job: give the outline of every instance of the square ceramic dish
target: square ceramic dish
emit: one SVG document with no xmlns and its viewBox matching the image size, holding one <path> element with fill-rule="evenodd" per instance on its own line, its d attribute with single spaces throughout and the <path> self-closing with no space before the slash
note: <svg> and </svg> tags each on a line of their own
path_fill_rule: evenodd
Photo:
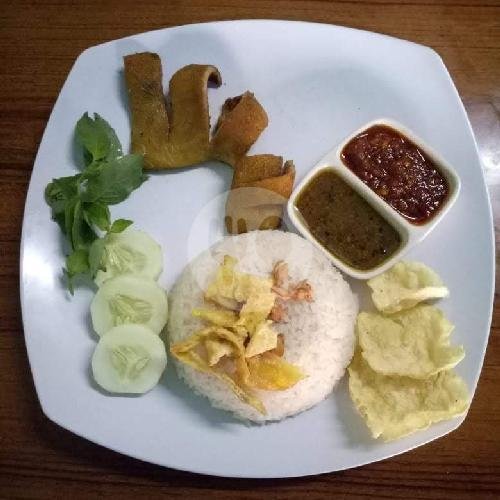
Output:
<svg viewBox="0 0 500 500">
<path fill-rule="evenodd" d="M 25 208 L 21 254 L 21 299 L 25 338 L 34 382 L 43 412 L 49 419 L 75 434 L 123 454 L 168 467 L 219 476 L 266 478 L 302 476 L 351 468 L 399 454 L 436 439 L 458 428 L 466 416 L 443 422 L 394 442 L 374 441 L 350 400 L 345 377 L 328 399 L 300 415 L 267 425 L 243 425 L 195 394 L 176 375 L 171 362 L 159 385 L 145 396 L 137 397 L 110 397 L 96 390 L 89 375 L 89 361 L 97 343 L 87 320 L 94 291 L 81 287 L 70 300 L 60 280 L 64 260 L 60 232 L 44 200 L 44 188 L 52 178 L 79 173 L 74 160 L 73 129 L 83 112 L 97 112 L 111 123 L 125 148 L 130 142 L 130 125 L 123 83 L 123 55 L 148 50 L 159 54 L 164 64 L 164 85 L 176 70 L 190 63 L 213 64 L 220 69 L 225 86 L 208 91 L 211 114 L 216 116 L 224 100 L 248 89 L 254 92 L 270 117 L 269 126 L 250 154 L 275 153 L 294 161 L 299 181 L 322 154 L 364 123 L 381 116 L 390 116 L 404 123 L 439 150 L 455 168 L 462 181 L 462 194 L 437 229 L 408 254 L 436 270 L 450 290 L 450 297 L 438 305 L 454 324 L 453 343 L 464 345 L 467 355 L 457 368 L 473 396 L 479 378 L 490 329 L 494 291 L 494 236 L 490 205 L 473 134 L 460 98 L 440 57 L 429 48 L 382 35 L 316 23 L 272 21 L 237 21 L 184 26 L 141 34 L 88 49 L 78 58 L 62 89 L 43 136 L 33 170 Z M 164 249 L 165 266 L 159 283 L 168 290 L 191 259 L 224 236 L 224 206 L 231 179 L 231 171 L 216 163 L 197 168 L 154 174 L 123 203 L 112 207 L 113 218 L 133 219 L 135 227 L 149 233 Z M 361 303 L 370 301 L 368 288 L 360 281 L 350 281 Z M 333 164 L 333 153 L 326 164 Z"/>
<path fill-rule="evenodd" d="M 460 179 L 451 166 L 441 155 L 405 126 L 391 119 L 385 118 L 380 118 L 367 123 L 348 136 L 337 146 L 323 157 L 306 175 L 294 190 L 287 204 L 288 217 L 299 232 L 330 258 L 334 265 L 350 276 L 357 279 L 369 279 L 383 272 L 392 266 L 412 248 L 426 237 L 436 226 L 451 208 L 458 196 L 460 189 Z M 387 203 L 384 199 L 379 196 L 345 165 L 341 157 L 344 147 L 354 138 L 374 125 L 386 125 L 396 130 L 409 139 L 425 153 L 437 166 L 448 182 L 449 193 L 444 203 L 437 213 L 426 222 L 418 225 L 410 222 Z M 323 170 L 333 170 L 355 191 L 359 194 L 398 231 L 401 237 L 401 245 L 393 255 L 381 264 L 369 270 L 362 270 L 352 267 L 331 253 L 313 236 L 296 205 L 297 198 L 313 177 Z"/>
</svg>

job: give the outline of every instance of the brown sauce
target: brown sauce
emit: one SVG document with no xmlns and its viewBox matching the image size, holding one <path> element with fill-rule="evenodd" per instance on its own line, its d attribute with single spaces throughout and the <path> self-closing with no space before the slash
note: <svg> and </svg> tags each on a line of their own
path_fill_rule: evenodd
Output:
<svg viewBox="0 0 500 500">
<path fill-rule="evenodd" d="M 326 250 L 350 266 L 362 270 L 371 269 L 381 264 L 397 251 L 401 243 L 401 237 L 394 227 L 385 220 L 365 199 L 356 192 L 335 173 L 331 169 L 323 170 L 313 177 L 301 191 L 295 201 L 295 205 L 311 233 Z"/>
<path fill-rule="evenodd" d="M 403 216 L 412 223 L 419 224 L 425 223 L 434 216 L 446 200 L 449 191 L 447 182 L 434 163 L 423 151 L 407 138 L 392 128 L 384 125 L 377 125 L 371 127 L 350 140 L 342 150 L 341 157 L 346 166 L 352 171 L 368 186 Z"/>
</svg>

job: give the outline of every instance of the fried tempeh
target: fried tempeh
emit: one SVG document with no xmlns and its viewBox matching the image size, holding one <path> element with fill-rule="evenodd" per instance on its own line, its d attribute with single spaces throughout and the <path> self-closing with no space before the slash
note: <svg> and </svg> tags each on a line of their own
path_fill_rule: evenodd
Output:
<svg viewBox="0 0 500 500">
<path fill-rule="evenodd" d="M 250 148 L 256 141 L 262 132 L 268 125 L 268 118 L 264 109 L 257 100 L 253 94 L 248 91 L 243 94 L 226 100 L 222 108 L 221 113 L 217 122 L 211 142 L 212 154 L 213 158 L 224 162 L 234 167 L 240 158 L 244 157 Z"/>
</svg>

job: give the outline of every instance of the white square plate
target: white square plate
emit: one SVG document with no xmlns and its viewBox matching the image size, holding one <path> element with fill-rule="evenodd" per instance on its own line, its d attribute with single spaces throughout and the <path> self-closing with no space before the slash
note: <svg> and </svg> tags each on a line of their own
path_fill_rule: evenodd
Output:
<svg viewBox="0 0 500 500">
<path fill-rule="evenodd" d="M 458 368 L 473 395 L 481 369 L 491 322 L 494 268 L 491 212 L 475 142 L 464 108 L 448 73 L 439 56 L 429 48 L 385 36 L 328 25 L 273 21 L 239 21 L 186 26 L 141 34 L 88 49 L 77 59 L 53 109 L 35 163 L 25 209 L 21 261 L 21 298 L 26 341 L 36 389 L 45 415 L 61 426 L 96 443 L 137 458 L 178 469 L 224 476 L 253 477 L 280 477 L 308 475 L 354 467 L 403 452 L 437 438 L 458 427 L 464 418 L 444 422 L 389 445 L 371 439 L 365 426 L 351 404 L 344 379 L 332 396 L 311 410 L 276 424 L 246 426 L 210 406 L 207 401 L 192 394 L 176 377 L 171 366 L 159 386 L 143 397 L 107 397 L 93 387 L 89 374 L 89 359 L 96 343 L 88 319 L 92 290 L 80 289 L 71 299 L 60 282 L 63 261 L 62 239 L 43 198 L 44 187 L 52 178 L 74 174 L 73 132 L 76 121 L 85 111 L 97 112 L 109 121 L 126 147 L 129 142 L 130 127 L 123 78 L 123 55 L 147 50 L 160 53 L 164 69 L 164 85 L 175 70 L 189 63 L 215 64 L 221 72 L 225 85 L 209 92 L 212 118 L 217 116 L 223 100 L 251 89 L 267 111 L 271 122 L 251 152 L 277 153 L 295 161 L 298 182 L 329 149 L 359 126 L 379 116 L 391 117 L 412 129 L 454 166 L 463 183 L 460 197 L 436 230 L 408 256 L 425 262 L 437 270 L 451 290 L 451 297 L 439 303 L 456 327 L 452 340 L 465 345 L 467 356 Z M 163 245 L 166 269 L 160 280 L 165 287 L 170 287 L 187 261 L 222 235 L 223 192 L 229 187 L 230 170 L 214 163 L 201 168 L 154 175 L 125 202 L 113 208 L 113 217 L 128 217 Z M 366 288 L 357 282 L 353 288 L 363 296 Z"/>
</svg>

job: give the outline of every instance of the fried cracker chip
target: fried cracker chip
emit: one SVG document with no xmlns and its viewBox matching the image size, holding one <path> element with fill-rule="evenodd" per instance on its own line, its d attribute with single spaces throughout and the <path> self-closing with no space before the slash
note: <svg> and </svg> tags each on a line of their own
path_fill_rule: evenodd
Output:
<svg viewBox="0 0 500 500">
<path fill-rule="evenodd" d="M 372 290 L 372 300 L 379 311 L 386 313 L 393 313 L 410 308 L 423 301 L 431 299 L 442 298 L 448 296 L 449 292 L 438 275 L 431 269 L 422 263 L 416 262 L 399 262 L 386 272 L 374 278 L 368 280 L 367 284 Z"/>
<path fill-rule="evenodd" d="M 385 376 L 373 371 L 357 352 L 349 367 L 349 389 L 351 397 L 358 411 L 364 418 L 374 438 L 380 437 L 386 441 L 395 440 L 419 430 L 427 429 L 431 424 L 464 414 L 469 406 L 467 389 L 463 380 L 451 370 L 445 371 L 424 380 L 417 380 L 406 377 L 395 377 Z"/>
<path fill-rule="evenodd" d="M 423 379 L 455 366 L 463 359 L 465 354 L 463 346 L 450 346 L 450 335 L 454 327 L 446 318 L 441 310 L 433 306 L 427 305 L 419 305 L 412 309 L 387 316 L 374 313 L 363 312 L 358 315 L 357 324 L 358 337 L 363 357 L 373 370 L 385 375 L 396 375 L 409 377 L 417 379 Z"/>
</svg>

